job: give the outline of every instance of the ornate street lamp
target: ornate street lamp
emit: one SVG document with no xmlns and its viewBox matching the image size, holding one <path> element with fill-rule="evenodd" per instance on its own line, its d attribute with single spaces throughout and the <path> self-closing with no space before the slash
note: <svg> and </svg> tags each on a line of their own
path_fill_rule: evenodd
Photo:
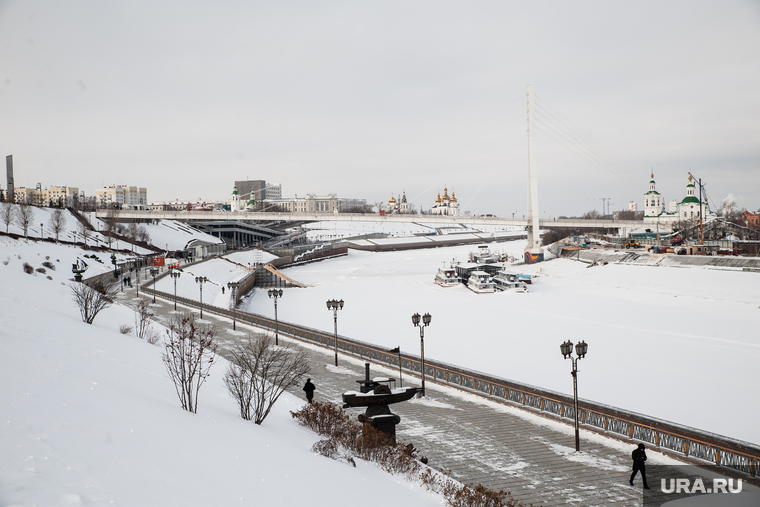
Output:
<svg viewBox="0 0 760 507">
<path fill-rule="evenodd" d="M 275 329 L 275 333 L 276 345 L 278 345 L 278 333 L 279 327 L 278 320 L 277 303 L 277 299 L 282 297 L 283 293 L 282 289 L 268 289 L 268 296 L 274 299 L 275 321 L 276 325 Z"/>
<path fill-rule="evenodd" d="M 337 311 L 343 308 L 345 302 L 341 299 L 340 301 L 333 299 L 326 302 L 328 310 L 333 310 L 334 314 L 334 320 L 335 338 L 334 336 L 335 344 L 335 366 L 338 366 L 338 349 L 337 344 L 338 340 L 337 335 Z"/>
<path fill-rule="evenodd" d="M 170 270 L 170 275 L 172 278 L 174 282 L 174 293 L 175 297 L 174 302 L 174 307 L 175 313 L 177 310 L 177 281 L 181 275 L 181 272 L 177 270 L 173 269 Z"/>
<path fill-rule="evenodd" d="M 240 285 L 240 282 L 228 282 L 227 287 L 231 292 L 232 302 L 233 309 L 232 307 L 233 319 L 233 330 L 236 330 L 236 297 L 237 291 Z"/>
<path fill-rule="evenodd" d="M 158 270 L 154 268 L 150 268 L 150 274 L 152 275 L 153 279 L 153 302 L 155 305 L 156 301 L 156 297 L 155 278 L 158 273 Z"/>
<path fill-rule="evenodd" d="M 419 313 L 415 313 L 412 317 L 412 321 L 415 327 L 420 327 L 421 351 L 421 368 L 422 396 L 425 397 L 425 374 L 424 351 L 424 328 L 430 325 L 431 321 L 431 315 L 428 313 L 421 317 Z M 422 325 L 419 324 L 422 319 Z"/>
<path fill-rule="evenodd" d="M 577 361 L 585 356 L 589 347 L 584 340 L 575 345 L 575 350 L 577 357 L 572 356 L 573 348 L 573 343 L 568 340 L 560 345 L 561 353 L 565 359 L 571 359 L 572 365 L 571 375 L 573 376 L 574 400 L 575 430 L 575 447 L 576 451 L 579 451 L 579 414 L 578 405 L 577 382 Z"/>
<path fill-rule="evenodd" d="M 195 277 L 195 282 L 199 283 L 200 291 L 200 317 L 201 321 L 203 319 L 202 310 L 202 289 L 203 283 L 208 282 L 208 278 L 204 276 L 200 276 L 202 277 Z"/>
</svg>

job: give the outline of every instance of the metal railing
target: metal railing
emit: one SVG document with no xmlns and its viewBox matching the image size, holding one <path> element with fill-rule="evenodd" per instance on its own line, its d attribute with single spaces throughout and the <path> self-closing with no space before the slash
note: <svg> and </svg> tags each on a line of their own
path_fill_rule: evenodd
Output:
<svg viewBox="0 0 760 507">
<path fill-rule="evenodd" d="M 593 429 L 615 438 L 647 443 L 661 450 L 700 460 L 755 476 L 760 466 L 760 446 L 746 442 L 586 400 L 579 400 L 580 423 L 588 429 Z M 493 400 L 514 404 L 533 411 L 553 416 L 569 424 L 574 424 L 574 400 L 571 396 L 462 368 L 425 358 L 425 375 L 441 384 L 457 387 Z M 374 345 L 338 335 L 337 348 L 343 353 L 392 367 L 399 368 L 399 355 Z M 330 349 L 335 349 L 335 337 L 331 333 L 289 323 L 279 322 L 279 333 L 299 340 L 322 345 Z M 264 316 L 204 305 L 205 312 L 232 318 L 234 314 L 237 321 L 274 331 L 275 321 Z M 409 373 L 420 375 L 420 357 L 403 353 L 400 357 L 401 368 Z M 200 306 L 198 301 L 178 296 L 177 303 L 196 308 Z M 173 301 L 174 295 L 155 290 L 160 297 Z M 155 291 L 145 286 L 144 291 L 151 294 Z"/>
</svg>

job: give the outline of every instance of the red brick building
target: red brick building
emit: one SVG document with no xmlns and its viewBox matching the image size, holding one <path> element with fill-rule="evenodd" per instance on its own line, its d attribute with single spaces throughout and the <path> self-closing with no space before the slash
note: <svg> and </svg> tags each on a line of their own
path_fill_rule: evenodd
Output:
<svg viewBox="0 0 760 507">
<path fill-rule="evenodd" d="M 746 211 L 742 213 L 742 219 L 747 227 L 760 228 L 760 212 L 756 213 L 748 212 L 750 211 Z"/>
</svg>

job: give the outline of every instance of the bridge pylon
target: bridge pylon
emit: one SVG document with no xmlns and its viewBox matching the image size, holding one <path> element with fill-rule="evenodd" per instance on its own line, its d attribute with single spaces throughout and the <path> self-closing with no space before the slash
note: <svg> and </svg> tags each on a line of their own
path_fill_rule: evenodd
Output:
<svg viewBox="0 0 760 507">
<path fill-rule="evenodd" d="M 526 247 L 524 251 L 525 264 L 532 264 L 544 261 L 544 255 L 539 232 L 539 222 L 540 214 L 538 204 L 537 171 L 535 141 L 535 95 L 533 85 L 528 85 L 527 90 L 527 114 L 528 154 L 528 181 L 527 234 L 528 238 Z"/>
</svg>

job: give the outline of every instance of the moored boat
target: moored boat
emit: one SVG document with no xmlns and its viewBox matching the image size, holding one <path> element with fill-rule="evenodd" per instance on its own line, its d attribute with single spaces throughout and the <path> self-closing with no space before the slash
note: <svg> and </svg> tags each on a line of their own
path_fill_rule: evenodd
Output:
<svg viewBox="0 0 760 507">
<path fill-rule="evenodd" d="M 495 287 L 494 283 L 491 279 L 491 276 L 485 271 L 476 270 L 471 273 L 467 283 L 467 287 L 474 292 L 479 294 L 484 293 L 491 293 L 495 292 Z"/>
<path fill-rule="evenodd" d="M 450 287 L 458 285 L 462 282 L 458 275 L 455 268 L 452 266 L 448 267 L 443 267 L 438 269 L 438 272 L 435 277 L 435 283 L 442 287 Z"/>
</svg>

